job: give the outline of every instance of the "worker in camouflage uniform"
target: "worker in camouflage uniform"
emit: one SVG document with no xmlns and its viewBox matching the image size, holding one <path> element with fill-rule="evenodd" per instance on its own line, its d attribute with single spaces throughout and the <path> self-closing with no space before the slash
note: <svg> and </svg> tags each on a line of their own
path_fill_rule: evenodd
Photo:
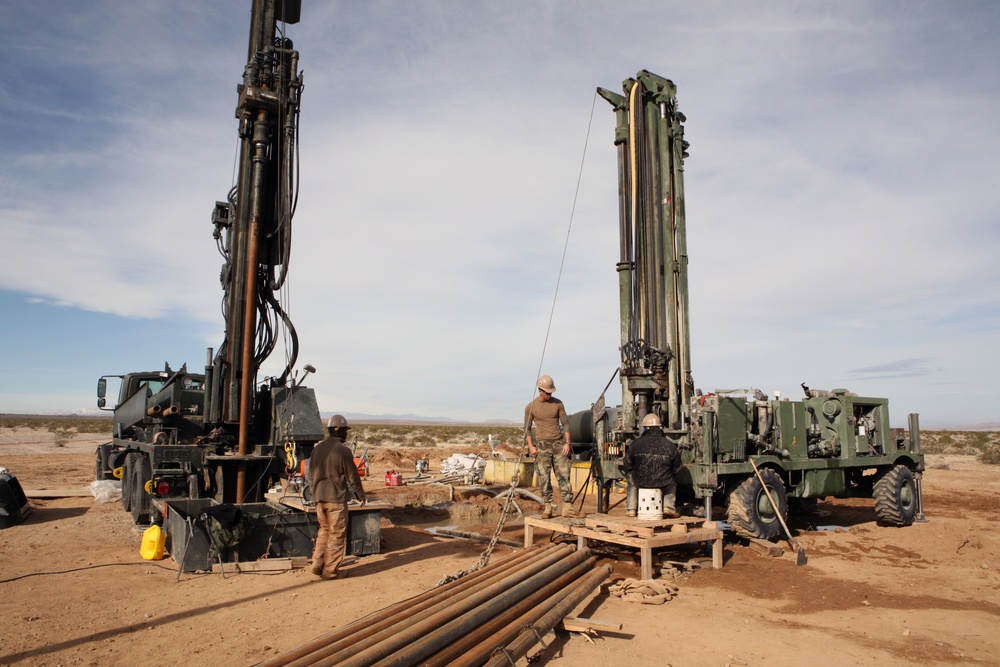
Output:
<svg viewBox="0 0 1000 667">
<path fill-rule="evenodd" d="M 348 521 L 348 502 L 352 488 L 363 506 L 366 501 L 364 489 L 351 451 L 345 444 L 347 430 L 351 428 L 343 416 L 335 414 L 327 423 L 328 437 L 315 445 L 309 462 L 308 480 L 319 523 L 319 529 L 312 558 L 311 573 L 328 580 L 345 576 L 338 570 L 346 555 L 346 537 Z"/>
<path fill-rule="evenodd" d="M 624 459 L 624 466 L 628 481 L 626 507 L 627 515 L 634 518 L 637 514 L 639 489 L 660 489 L 662 493 L 663 513 L 665 517 L 674 518 L 678 516 L 676 508 L 676 484 L 675 477 L 682 467 L 681 457 L 677 445 L 662 432 L 661 421 L 657 414 L 649 413 L 642 420 L 643 433 L 629 444 Z"/>
<path fill-rule="evenodd" d="M 526 442 L 530 455 L 534 457 L 536 470 L 544 503 L 542 518 L 550 518 L 553 513 L 553 491 L 550 474 L 555 470 L 563 502 L 562 515 L 566 517 L 584 516 L 572 506 L 573 495 L 570 480 L 570 455 L 571 451 L 568 415 L 562 401 L 553 396 L 555 389 L 553 378 L 544 374 L 537 382 L 538 396 L 526 406 L 524 424 Z M 537 431 L 537 443 L 533 441 L 531 429 L 534 424 Z"/>
</svg>

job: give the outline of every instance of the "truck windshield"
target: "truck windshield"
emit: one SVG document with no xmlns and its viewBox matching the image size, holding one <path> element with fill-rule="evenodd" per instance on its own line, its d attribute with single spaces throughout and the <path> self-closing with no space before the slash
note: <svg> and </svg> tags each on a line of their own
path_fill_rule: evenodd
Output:
<svg viewBox="0 0 1000 667">
<path fill-rule="evenodd" d="M 142 380 L 139 384 L 139 390 L 144 386 L 148 387 L 148 388 L 152 396 L 157 393 L 163 388 L 164 384 L 164 380 Z"/>
</svg>

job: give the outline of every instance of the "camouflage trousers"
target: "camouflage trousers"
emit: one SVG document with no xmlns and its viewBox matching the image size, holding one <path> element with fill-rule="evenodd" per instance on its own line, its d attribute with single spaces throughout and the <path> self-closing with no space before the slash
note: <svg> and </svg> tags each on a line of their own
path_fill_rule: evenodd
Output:
<svg viewBox="0 0 1000 667">
<path fill-rule="evenodd" d="M 571 504 L 573 496 L 570 480 L 570 459 L 562 453 L 564 441 L 552 440 L 538 440 L 537 445 L 537 452 L 535 458 L 536 472 L 538 476 L 542 498 L 546 504 L 551 504 L 553 499 L 553 490 L 551 475 L 554 469 L 563 501 Z"/>
</svg>

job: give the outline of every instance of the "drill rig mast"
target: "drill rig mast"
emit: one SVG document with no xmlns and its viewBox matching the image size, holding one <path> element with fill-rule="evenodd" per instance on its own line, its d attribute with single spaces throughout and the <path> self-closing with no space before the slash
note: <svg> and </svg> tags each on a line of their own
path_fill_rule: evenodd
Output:
<svg viewBox="0 0 1000 667">
<path fill-rule="evenodd" d="M 664 433 L 678 443 L 684 465 L 677 478 L 679 499 L 704 502 L 705 518 L 711 518 L 713 501 L 725 505 L 729 522 L 741 536 L 776 538 L 789 505 L 808 511 L 824 496 L 873 496 L 880 523 L 903 526 L 922 516 L 920 478 L 924 467 L 917 415 L 910 415 L 908 434 L 891 432 L 887 399 L 860 397 L 846 389 L 806 390 L 803 401 L 771 400 L 760 390 L 721 390 L 696 396 L 691 370 L 688 288 L 688 257 L 683 178 L 687 146 L 675 83 L 644 70 L 623 82 L 623 95 L 599 88 L 597 93 L 612 105 L 617 120 L 614 141 L 618 151 L 620 251 L 617 265 L 620 301 L 621 405 L 609 407 L 603 394 L 590 410 L 573 415 L 570 420 L 575 449 L 592 451 L 592 470 L 599 484 L 598 512 L 608 511 L 610 487 L 625 480 L 622 463 L 627 447 L 639 433 L 643 417 L 652 413 L 661 418 Z M 778 499 L 772 506 L 767 493 Z"/>
<path fill-rule="evenodd" d="M 285 385 L 298 354 L 298 342 L 293 325 L 276 297 L 286 281 L 290 251 L 291 224 L 297 198 L 297 165 L 299 105 L 303 84 L 298 68 L 299 54 L 284 33 L 283 26 L 299 22 L 300 0 L 254 0 L 247 59 L 236 114 L 239 124 L 240 147 L 238 180 L 227 201 L 217 203 L 213 219 L 219 249 L 226 261 L 221 276 L 224 293 L 223 310 L 227 331 L 208 375 L 206 415 L 209 422 L 231 435 L 236 430 L 239 456 L 248 455 L 258 408 L 267 407 L 267 394 L 255 395 L 258 371 L 277 343 L 277 328 L 283 325 L 289 333 L 290 347 L 284 372 L 270 383 L 277 388 Z M 237 502 L 241 502 L 246 490 L 245 467 L 239 469 L 236 492 Z"/>
<path fill-rule="evenodd" d="M 215 240 L 224 260 L 221 273 L 225 335 L 216 355 L 209 348 L 204 374 L 188 373 L 186 363 L 181 369 L 103 376 L 98 383 L 98 406 L 116 413 L 112 441 L 98 447 L 96 467 L 98 480 L 113 475 L 122 479 L 123 505 L 139 524 L 150 518 L 151 498 L 211 498 L 224 503 L 258 502 L 277 476 L 311 454 L 312 447 L 324 434 L 314 391 L 301 385 L 293 370 L 298 354 L 298 337 L 280 298 L 286 287 L 290 255 L 292 223 L 298 192 L 298 121 L 303 84 L 298 52 L 286 34 L 287 26 L 299 23 L 301 0 L 253 0 L 247 58 L 236 111 L 240 149 L 237 180 L 225 202 L 216 202 L 212 218 Z M 261 367 L 281 339 L 285 344 L 286 364 L 281 375 L 260 380 Z M 122 381 L 116 405 L 105 408 L 108 376 Z"/>
</svg>

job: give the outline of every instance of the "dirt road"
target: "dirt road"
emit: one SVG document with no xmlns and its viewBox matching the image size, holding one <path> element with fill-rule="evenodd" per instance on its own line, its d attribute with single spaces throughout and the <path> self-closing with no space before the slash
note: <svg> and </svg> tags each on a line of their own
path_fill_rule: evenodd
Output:
<svg viewBox="0 0 1000 667">
<path fill-rule="evenodd" d="M 578 635 L 558 636 L 543 655 L 542 664 L 714 665 L 787 666 L 1000 664 L 1000 532 L 1000 469 L 966 456 L 931 456 L 924 486 L 928 523 L 901 529 L 877 528 L 870 501 L 836 500 L 820 503 L 819 525 L 839 530 L 812 530 L 805 524 L 792 525 L 810 558 L 807 567 L 795 567 L 792 558 L 762 556 L 736 542 L 726 542 L 724 569 L 695 571 L 676 580 L 679 596 L 660 606 L 639 605 L 600 593 L 577 614 L 624 625 L 620 633 L 603 633 L 591 643 Z M 178 575 L 174 561 L 145 562 L 138 555 L 140 538 L 117 503 L 97 503 L 87 496 L 32 501 L 33 512 L 25 523 L 0 532 L 0 665 L 247 665 L 288 650 L 363 615 L 429 589 L 444 576 L 472 566 L 482 546 L 462 540 L 443 539 L 416 528 L 383 524 L 384 553 L 359 559 L 346 579 L 323 583 L 302 570 L 274 574 Z M 0 464 L 13 470 L 24 489 L 85 488 L 93 476 L 93 449 L 100 436 L 74 436 L 64 447 L 53 447 L 50 433 L 0 430 Z M 626 555 L 614 557 L 615 577 L 638 577 L 638 565 Z M 377 491 L 381 472 L 376 465 L 369 490 Z M 520 528 L 513 526 L 507 536 L 517 539 Z"/>
</svg>

